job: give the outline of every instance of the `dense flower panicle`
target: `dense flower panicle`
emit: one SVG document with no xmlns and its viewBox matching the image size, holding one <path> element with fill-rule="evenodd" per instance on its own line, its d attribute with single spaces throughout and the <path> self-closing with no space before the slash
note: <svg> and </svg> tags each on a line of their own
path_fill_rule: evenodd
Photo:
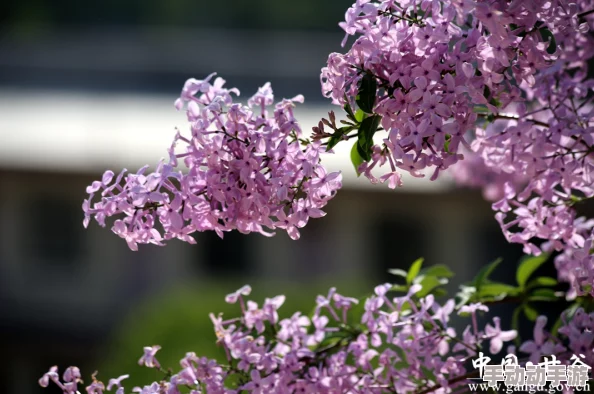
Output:
<svg viewBox="0 0 594 394">
<path fill-rule="evenodd" d="M 126 240 L 131 249 L 136 250 L 138 244 L 163 245 L 165 241 L 174 238 L 193 243 L 192 232 L 214 230 L 222 237 L 225 231 L 237 230 L 243 233 L 257 232 L 269 236 L 274 229 L 284 229 L 292 239 L 299 239 L 299 230 L 312 218 L 318 218 L 325 215 L 322 209 L 341 186 L 341 173 L 328 173 L 320 163 L 320 154 L 323 150 L 319 142 L 310 143 L 301 138 L 302 132 L 293 112 L 294 103 L 304 101 L 302 96 L 279 102 L 270 110 L 274 98 L 270 85 L 266 84 L 244 105 L 233 102 L 233 96 L 240 93 L 235 89 L 225 89 L 223 80 L 217 77 L 211 85 L 212 74 L 204 80 L 188 79 L 176 104 L 177 109 L 186 108 L 191 131 L 188 136 L 178 131 L 169 150 L 169 160 L 160 162 L 155 171 L 147 173 L 148 165 L 134 174 L 126 174 L 126 169 L 114 179 L 114 173 L 108 170 L 101 179 L 88 187 L 89 198 L 84 201 L 85 227 L 93 216 L 100 225 L 105 226 L 107 217 L 117 217 L 111 230 Z M 100 197 L 98 202 L 92 202 L 96 195 Z"/>
<path fill-rule="evenodd" d="M 568 294 L 568 299 L 573 299 L 577 296 L 582 296 L 587 295 L 594 296 L 594 255 L 590 252 L 594 246 L 594 241 L 591 236 L 584 241 L 583 247 L 579 248 L 567 248 L 555 258 L 555 263 L 560 279 L 572 285 Z M 592 226 L 588 225 L 589 229 Z"/>
<path fill-rule="evenodd" d="M 588 366 L 594 366 L 594 332 L 592 328 L 594 325 L 594 313 L 586 313 L 582 308 L 578 308 L 570 319 L 563 315 L 564 323 L 559 329 L 558 333 L 568 339 L 564 344 L 559 338 L 546 331 L 547 318 L 543 316 L 538 317 L 534 329 L 534 334 L 533 339 L 523 343 L 519 350 L 530 355 L 530 361 L 535 364 L 539 362 L 542 357 L 550 356 L 554 356 L 565 364 L 571 364 L 576 358 L 582 363 Z"/>
<path fill-rule="evenodd" d="M 528 101 L 523 105 L 517 106 L 511 114 L 497 114 L 494 118 L 501 118 L 483 129 L 477 129 L 472 147 L 482 158 L 486 166 L 498 174 L 495 182 L 506 176 L 525 175 L 526 182 L 518 183 L 511 179 L 505 184 L 503 196 L 492 205 L 506 237 L 511 242 L 523 243 L 525 253 L 538 254 L 543 250 L 564 252 L 556 259 L 559 278 L 572 284 L 571 297 L 591 292 L 594 266 L 588 261 L 589 251 L 584 256 L 583 249 L 590 250 L 592 242 L 585 240 L 592 237 L 593 221 L 577 216 L 573 205 L 594 195 L 591 176 L 592 171 L 593 131 L 591 125 L 593 112 L 588 93 L 594 85 L 592 80 L 587 80 L 587 59 L 594 54 L 594 39 L 586 33 L 592 22 L 578 19 L 577 14 L 592 8 L 594 4 L 588 0 L 570 4 L 558 1 L 548 11 L 536 8 L 536 19 L 544 22 L 556 39 L 555 58 L 543 63 L 528 52 L 513 73 Z M 537 71 L 528 79 L 522 77 L 526 67 Z M 515 12 L 501 5 L 501 12 L 509 14 Z"/>
<path fill-rule="evenodd" d="M 397 2 L 384 0 L 376 2 L 362 1 L 356 3 L 347 13 L 347 20 L 340 26 L 350 35 L 358 36 L 346 54 L 331 53 L 327 67 L 322 69 L 322 91 L 338 105 L 354 104 L 362 77 L 372 75 L 378 87 L 373 113 L 382 117 L 381 124 L 386 132 L 385 139 L 370 161 L 363 165 L 363 169 L 389 163 L 391 172 L 398 169 L 410 172 L 414 176 L 423 176 L 421 170 L 433 168 L 432 178 L 461 159 L 460 147 L 470 148 L 467 133 L 473 129 L 478 118 L 490 113 L 494 115 L 514 101 L 522 101 L 518 85 L 527 80 L 533 81 L 538 66 L 545 67 L 553 61 L 554 56 L 548 53 L 540 35 L 530 31 L 532 18 L 548 7 L 548 2 L 536 2 L 531 6 L 517 2 L 509 6 L 499 2 L 480 3 L 468 2 L 461 3 L 445 1 Z M 524 18 L 514 19 L 505 15 L 498 7 L 513 9 L 513 13 Z M 508 25 L 512 20 L 516 27 L 512 33 Z M 485 109 L 483 113 L 476 113 L 477 106 Z M 525 58 L 531 59 L 527 68 Z"/>
<path fill-rule="evenodd" d="M 557 264 L 560 278 L 566 280 L 591 266 L 571 259 L 575 251 L 584 247 L 584 240 L 593 236 L 592 222 L 578 217 L 573 209 L 576 202 L 594 197 L 592 181 L 594 143 L 593 111 L 590 103 L 594 81 L 588 78 L 587 60 L 594 55 L 594 38 L 589 33 L 594 18 L 580 15 L 594 8 L 592 0 L 474 1 L 426 1 L 358 0 L 347 12 L 341 26 L 346 32 L 344 46 L 349 36 L 356 36 L 346 53 L 332 53 L 321 73 L 322 92 L 337 105 L 362 108 L 371 115 L 381 117 L 383 141 L 376 139 L 369 158 L 358 169 L 374 183 L 378 181 L 370 170 L 385 166 L 388 172 L 378 180 L 389 181 L 390 188 L 402 184 L 399 173 L 405 171 L 420 178 L 430 171 L 432 181 L 446 168 L 453 167 L 454 176 L 461 184 L 481 187 L 488 200 L 495 200 L 493 206 L 508 241 L 523 244 L 525 253 L 538 254 L 544 251 L 565 251 Z M 361 98 L 369 88 L 370 77 L 375 87 L 372 110 L 361 107 Z M 592 292 L 594 285 L 584 286 L 584 281 L 570 280 L 576 293 Z"/>
<path fill-rule="evenodd" d="M 493 202 L 500 200 L 505 196 L 506 184 L 510 185 L 514 188 L 520 187 L 528 182 L 528 178 L 525 174 L 519 173 L 510 173 L 499 171 L 495 168 L 487 166 L 481 156 L 473 152 L 468 152 L 464 151 L 464 160 L 459 161 L 452 169 L 450 173 L 458 186 L 465 186 L 473 188 L 478 188 L 482 190 L 482 194 L 485 200 Z"/>
<path fill-rule="evenodd" d="M 451 22 L 456 13 L 453 6 L 428 8 L 424 18 L 412 14 L 414 4 L 398 6 L 394 1 L 370 2 L 363 1 L 355 3 L 347 13 L 347 20 L 341 25 L 348 35 L 360 35 L 346 54 L 330 54 L 327 67 L 322 68 L 322 92 L 337 104 L 344 105 L 348 103 L 354 106 L 359 84 L 366 73 L 373 75 L 379 88 L 373 111 L 381 117 L 381 125 L 385 131 L 385 140 L 373 152 L 372 159 L 362 165 L 362 171 L 371 178 L 370 169 L 379 165 L 389 164 L 391 173 L 405 171 L 417 177 L 423 177 L 423 169 L 434 168 L 434 177 L 462 157 L 457 153 L 459 145 L 467 145 L 464 133 L 475 121 L 471 110 L 472 100 L 468 95 L 469 89 L 473 92 L 478 89 L 470 85 L 470 79 L 476 71 L 470 63 L 456 61 L 455 56 L 464 58 L 468 55 L 462 49 L 465 45 L 474 46 L 475 36 L 463 37 L 463 31 Z M 456 43 L 455 48 L 450 50 L 447 43 Z"/>
</svg>

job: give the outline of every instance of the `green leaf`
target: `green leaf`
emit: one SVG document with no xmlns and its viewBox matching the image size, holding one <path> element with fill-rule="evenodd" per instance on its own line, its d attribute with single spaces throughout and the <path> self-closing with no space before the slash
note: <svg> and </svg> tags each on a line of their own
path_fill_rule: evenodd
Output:
<svg viewBox="0 0 594 394">
<path fill-rule="evenodd" d="M 562 297 L 556 293 L 553 289 L 545 288 L 539 288 L 534 291 L 529 295 L 528 300 L 533 301 L 545 301 L 552 302 L 557 301 Z"/>
<path fill-rule="evenodd" d="M 480 294 L 480 289 L 482 285 L 488 278 L 492 273 L 497 266 L 503 261 L 500 257 L 494 261 L 481 269 L 473 281 L 473 285 L 477 290 Z"/>
<path fill-rule="evenodd" d="M 439 264 L 431 266 L 424 268 L 420 273 L 429 276 L 433 276 L 445 278 L 450 278 L 454 276 L 454 274 L 452 270 L 447 266 L 443 264 Z"/>
<path fill-rule="evenodd" d="M 446 135 L 446 136 L 444 144 L 444 149 L 446 153 L 450 153 L 449 148 L 451 141 L 451 135 L 447 134 Z"/>
<path fill-rule="evenodd" d="M 551 277 L 538 277 L 528 282 L 527 287 L 528 289 L 536 287 L 553 287 L 557 285 L 558 283 L 556 279 Z"/>
<path fill-rule="evenodd" d="M 344 107 L 343 107 L 348 116 L 351 120 L 355 121 L 356 119 L 347 97 L 345 93 L 344 99 L 345 103 Z"/>
<path fill-rule="evenodd" d="M 395 285 L 389 290 L 391 291 L 395 291 L 407 293 L 408 291 L 408 286 L 402 285 Z"/>
<path fill-rule="evenodd" d="M 555 322 L 552 328 L 551 329 L 551 333 L 553 336 L 557 336 L 558 335 L 558 331 L 561 327 L 563 323 L 561 317 L 558 317 Z"/>
<path fill-rule="evenodd" d="M 423 371 L 423 375 L 428 381 L 435 382 L 437 381 L 437 378 L 434 372 L 425 366 L 421 364 L 421 370 Z"/>
<path fill-rule="evenodd" d="M 511 325 L 512 329 L 518 332 L 519 332 L 519 324 L 520 314 L 522 310 L 522 306 L 519 306 L 515 308 L 515 309 L 512 316 L 512 321 Z M 514 341 L 518 348 L 521 344 L 521 340 L 519 335 L 517 335 Z"/>
<path fill-rule="evenodd" d="M 358 151 L 360 155 L 365 161 L 369 161 L 371 159 L 372 147 L 374 143 L 373 141 L 373 137 L 378 127 L 381 120 L 381 116 L 377 115 L 373 115 L 364 119 L 361 123 L 358 133 L 358 140 L 357 142 L 360 149 Z"/>
<path fill-rule="evenodd" d="M 344 339 L 344 337 L 336 336 L 331 336 L 333 337 L 328 337 L 323 340 L 324 341 L 320 343 L 318 349 L 334 348 L 332 347 L 338 346 L 340 342 Z"/>
<path fill-rule="evenodd" d="M 407 277 L 407 273 L 405 270 L 399 269 L 389 269 L 388 272 L 389 274 L 404 277 L 402 278 L 406 278 Z"/>
<path fill-rule="evenodd" d="M 360 82 L 358 93 L 356 100 L 357 104 L 361 110 L 367 113 L 373 113 L 373 108 L 375 103 L 377 88 L 377 83 L 375 77 L 370 73 L 366 73 L 363 77 Z"/>
<path fill-rule="evenodd" d="M 225 378 L 224 383 L 226 387 L 234 388 L 238 388 L 243 385 L 242 381 L 243 377 L 244 377 L 242 373 L 229 373 Z"/>
<path fill-rule="evenodd" d="M 478 293 L 479 296 L 482 300 L 482 297 L 494 297 L 497 299 L 502 299 L 508 296 L 516 296 L 521 293 L 519 288 L 502 283 L 483 283 Z"/>
<path fill-rule="evenodd" d="M 396 346 L 392 349 L 394 349 L 401 361 L 407 362 L 407 357 L 405 351 L 401 348 L 397 346 Z"/>
<path fill-rule="evenodd" d="M 523 309 L 525 315 L 529 320 L 534 322 L 537 318 L 539 314 L 538 315 L 538 311 L 531 306 L 527 304 L 524 304 Z"/>
<path fill-rule="evenodd" d="M 456 294 L 459 299 L 458 304 L 457 302 L 456 308 L 460 308 L 461 306 L 466 305 L 469 300 L 476 294 L 476 288 L 473 286 L 460 285 L 460 291 Z"/>
<path fill-rule="evenodd" d="M 370 149 L 368 150 L 364 149 L 359 143 L 359 141 L 357 141 L 356 146 L 357 151 L 359 155 L 365 162 L 370 160 L 371 158 L 371 154 Z"/>
<path fill-rule="evenodd" d="M 355 141 L 351 150 L 351 155 L 350 153 L 351 161 L 355 169 L 357 176 L 361 176 L 358 170 L 359 167 L 365 160 L 360 156 L 357 141 Z"/>
<path fill-rule="evenodd" d="M 521 288 L 524 288 L 527 281 L 530 277 L 541 265 L 547 261 L 549 254 L 543 253 L 538 256 L 527 256 L 522 259 L 519 264 L 516 274 L 517 283 L 519 284 Z"/>
<path fill-rule="evenodd" d="M 406 281 L 409 285 L 413 283 L 413 279 L 418 275 L 421 268 L 424 260 L 423 258 L 418 259 L 412 263 L 410 267 L 406 277 Z"/>
<path fill-rule="evenodd" d="M 415 283 L 421 284 L 422 288 L 416 295 L 418 297 L 424 297 L 430 293 L 435 289 L 440 286 L 447 284 L 448 280 L 444 278 L 441 279 L 434 276 L 419 276 L 415 279 Z"/>
<path fill-rule="evenodd" d="M 326 151 L 330 150 L 340 142 L 345 134 L 352 130 L 352 127 L 347 126 L 343 126 L 345 127 L 338 128 L 332 135 L 329 139 Z"/>
<path fill-rule="evenodd" d="M 432 293 L 436 298 L 446 296 L 448 293 L 445 289 L 441 288 L 437 288 L 433 290 Z"/>
<path fill-rule="evenodd" d="M 354 116 L 356 121 L 360 123 L 361 122 L 363 121 L 366 115 L 365 112 L 360 109 L 358 109 L 355 114 Z"/>
<path fill-rule="evenodd" d="M 478 104 L 480 105 L 475 105 L 473 108 L 474 113 L 484 114 L 488 114 L 489 112 L 489 110 L 487 106 L 482 104 Z"/>
<path fill-rule="evenodd" d="M 538 30 L 541 34 L 543 41 L 548 42 L 549 44 L 547 48 L 547 53 L 552 54 L 556 53 L 557 47 L 557 46 L 555 38 L 552 32 L 546 27 L 543 27 Z"/>
<path fill-rule="evenodd" d="M 496 98 L 494 97 L 488 102 L 491 104 L 496 107 L 500 107 L 502 104 L 502 102 Z"/>
<path fill-rule="evenodd" d="M 321 343 L 316 346 L 317 349 L 326 349 L 331 348 L 335 346 L 338 346 L 341 341 L 345 339 L 348 339 L 351 334 L 345 331 L 336 331 L 331 333 L 330 333 L 325 337 Z"/>
</svg>

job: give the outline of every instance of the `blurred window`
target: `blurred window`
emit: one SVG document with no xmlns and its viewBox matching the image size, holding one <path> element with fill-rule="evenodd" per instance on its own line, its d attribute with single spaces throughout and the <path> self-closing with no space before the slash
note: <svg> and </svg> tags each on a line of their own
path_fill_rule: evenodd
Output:
<svg viewBox="0 0 594 394">
<path fill-rule="evenodd" d="M 502 267 L 515 267 L 523 255 L 521 244 L 516 244 L 508 243 L 503 234 L 501 229 L 495 221 L 487 221 L 482 227 L 476 231 L 474 244 L 478 246 L 477 250 L 478 254 L 477 259 L 480 263 L 476 267 L 477 272 L 483 266 L 499 258 L 502 258 L 502 265 L 492 273 L 491 279 L 513 284 L 515 280 L 515 269 L 506 270 Z"/>
<path fill-rule="evenodd" d="M 24 250 L 30 257 L 42 262 L 54 265 L 72 265 L 77 259 L 81 252 L 82 216 L 79 206 L 71 201 L 54 196 L 35 195 L 37 196 L 27 204 L 26 221 L 23 230 L 24 234 L 20 237 L 24 243 Z"/>
<path fill-rule="evenodd" d="M 201 234 L 199 242 L 201 246 L 199 249 L 202 254 L 206 272 L 211 275 L 224 277 L 233 276 L 237 276 L 249 273 L 251 268 L 249 258 L 249 235 L 242 234 L 237 231 L 225 232 L 223 241 L 214 231 L 206 231 Z"/>
<path fill-rule="evenodd" d="M 375 240 L 378 260 L 378 266 L 377 271 L 373 273 L 375 277 L 381 280 L 394 281 L 394 277 L 386 272 L 393 268 L 408 269 L 412 262 L 423 256 L 426 250 L 424 240 L 422 223 L 417 219 L 411 219 L 403 217 L 396 217 L 394 218 L 384 218 L 379 220 L 375 228 L 376 236 L 372 238 Z"/>
</svg>

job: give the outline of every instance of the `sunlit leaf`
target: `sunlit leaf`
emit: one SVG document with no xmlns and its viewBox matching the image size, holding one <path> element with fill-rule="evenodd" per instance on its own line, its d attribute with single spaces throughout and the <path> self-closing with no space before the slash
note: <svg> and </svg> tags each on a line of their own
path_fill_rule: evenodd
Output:
<svg viewBox="0 0 594 394">
<path fill-rule="evenodd" d="M 420 258 L 418 259 L 412 263 L 407 274 L 406 278 L 407 284 L 411 284 L 413 283 L 413 279 L 418 275 L 422 266 L 424 259 Z"/>
<path fill-rule="evenodd" d="M 522 259 L 520 263 L 516 272 L 516 279 L 520 287 L 524 288 L 526 283 L 530 277 L 541 265 L 547 261 L 549 254 L 543 253 L 538 256 L 527 256 Z"/>
</svg>

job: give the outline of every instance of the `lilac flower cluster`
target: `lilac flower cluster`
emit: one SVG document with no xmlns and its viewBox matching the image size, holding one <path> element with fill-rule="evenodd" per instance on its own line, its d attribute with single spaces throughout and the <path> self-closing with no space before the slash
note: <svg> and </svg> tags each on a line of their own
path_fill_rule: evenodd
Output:
<svg viewBox="0 0 594 394">
<path fill-rule="evenodd" d="M 582 308 L 578 308 L 571 320 L 566 319 L 563 326 L 559 328 L 558 333 L 562 335 L 568 339 L 567 347 L 558 337 L 544 330 L 548 319 L 544 316 L 538 317 L 534 329 L 534 335 L 533 339 L 523 343 L 519 350 L 522 352 L 530 354 L 530 361 L 535 364 L 539 362 L 543 356 L 559 356 L 563 363 L 569 361 L 570 357 L 579 356 L 585 364 L 590 366 L 594 365 L 594 352 L 592 349 L 592 342 L 594 338 L 592 331 L 594 324 L 594 313 L 586 313 Z"/>
<path fill-rule="evenodd" d="M 592 130 L 590 123 L 594 120 L 588 93 L 594 85 L 594 81 L 587 79 L 587 59 L 594 55 L 594 40 L 587 33 L 592 21 L 578 16 L 583 12 L 592 8 L 594 3 L 586 0 L 571 4 L 559 1 L 552 3 L 556 12 L 543 12 L 544 3 L 533 9 L 538 20 L 547 27 L 556 41 L 553 58 L 543 63 L 528 64 L 537 73 L 520 84 L 525 98 L 507 115 L 496 114 L 500 119 L 483 129 L 477 129 L 472 147 L 482 158 L 486 166 L 496 173 L 505 176 L 522 173 L 527 181 L 523 183 L 508 182 L 500 199 L 493 204 L 497 219 L 509 241 L 523 244 L 525 253 L 538 254 L 542 251 L 562 251 L 555 261 L 559 278 L 571 284 L 570 298 L 593 291 L 594 262 L 589 258 L 592 245 L 592 233 L 594 221 L 576 215 L 575 204 L 594 196 L 591 177 L 592 165 Z M 512 19 L 513 11 L 501 6 L 502 13 Z"/>
<path fill-rule="evenodd" d="M 345 54 L 332 53 L 321 73 L 323 93 L 348 110 L 355 107 L 378 120 L 382 127 L 371 130 L 371 135 L 383 131 L 383 140 L 374 139 L 366 159 L 361 135 L 370 131 L 361 124 L 357 149 L 364 158 L 358 168 L 374 183 L 378 181 L 371 169 L 386 166 L 388 171 L 379 180 L 390 182 L 390 187 L 401 185 L 400 172 L 405 171 L 417 177 L 423 177 L 425 170 L 432 170 L 432 181 L 444 170 L 469 155 L 472 161 L 454 166 L 455 177 L 463 184 L 482 187 L 487 197 L 496 200 L 493 209 L 508 241 L 523 244 L 525 253 L 537 255 L 543 251 L 564 251 L 557 263 L 560 277 L 574 285 L 574 294 L 594 293 L 592 278 L 594 265 L 589 259 L 573 258 L 577 250 L 591 249 L 594 222 L 577 216 L 574 209 L 576 203 L 593 197 L 592 178 L 594 145 L 593 112 L 591 102 L 594 80 L 588 79 L 587 61 L 594 55 L 594 38 L 588 34 L 593 19 L 588 19 L 594 4 L 591 0 L 472 1 L 409 0 L 358 0 L 347 12 L 341 26 L 346 32 L 344 46 L 349 36 L 357 36 Z M 372 100 L 367 99 L 370 89 L 373 94 Z"/>
<path fill-rule="evenodd" d="M 519 173 L 496 172 L 492 167 L 487 166 L 481 156 L 471 151 L 467 151 L 463 150 L 464 160 L 459 161 L 452 169 L 449 173 L 453 178 L 457 185 L 463 185 L 468 187 L 481 189 L 484 200 L 494 202 L 500 200 L 505 196 L 506 185 L 510 185 L 514 188 L 522 187 L 528 182 L 528 178 L 525 174 Z"/>
<path fill-rule="evenodd" d="M 280 320 L 278 312 L 285 300 L 284 295 L 266 299 L 261 307 L 255 302 L 246 298 L 252 289 L 247 285 L 226 297 L 227 302 L 241 304 L 241 317 L 224 320 L 222 316 L 210 314 L 218 342 L 226 353 L 226 364 L 189 353 L 181 360 L 179 372 L 166 372 L 162 380 L 131 390 L 143 394 L 217 393 L 234 394 L 242 392 L 261 394 L 268 393 L 370 393 L 446 393 L 468 383 L 468 379 L 479 375 L 472 363 L 487 345 L 491 354 L 498 354 L 517 334 L 514 330 L 503 331 L 497 316 L 481 330 L 477 322 L 477 313 L 489 311 L 485 304 L 473 303 L 456 307 L 453 298 L 440 305 L 432 295 L 418 297 L 421 286 L 415 283 L 403 296 L 391 296 L 394 286 L 388 283 L 375 287 L 374 293 L 363 301 L 363 308 L 358 311 L 358 300 L 338 294 L 333 287 L 326 296 L 318 296 L 313 314 L 306 316 L 298 312 L 288 318 Z M 521 344 L 520 352 L 530 356 L 523 361 L 539 362 L 541 356 L 554 356 L 567 365 L 573 355 L 580 355 L 586 364 L 594 365 L 591 348 L 594 313 L 586 314 L 579 308 L 572 319 L 564 323 L 558 332 L 569 339 L 567 348 L 559 338 L 545 332 L 546 317 L 539 317 L 534 330 L 534 338 Z M 38 381 L 45 388 L 52 380 L 67 394 L 77 394 L 77 386 L 83 383 L 78 368 L 68 367 L 61 381 L 55 366 Z M 101 394 L 112 389 L 118 394 L 125 394 L 121 382 L 129 375 L 109 380 L 107 387 L 93 376 L 93 382 L 86 389 L 88 394 Z M 156 357 L 159 346 L 146 347 L 138 364 L 164 372 Z M 450 323 L 455 311 L 471 320 L 459 338 Z M 507 353 L 514 354 L 514 346 L 508 346 Z"/>
<path fill-rule="evenodd" d="M 111 230 L 126 240 L 131 250 L 137 250 L 137 243 L 163 245 L 164 241 L 175 238 L 195 244 L 190 234 L 196 231 L 214 230 L 221 238 L 226 231 L 237 230 L 243 233 L 257 232 L 270 236 L 273 229 L 284 229 L 292 239 L 299 239 L 299 230 L 312 218 L 318 218 L 326 214 L 321 210 L 341 186 L 341 173 L 328 173 L 320 163 L 321 144 L 301 139 L 302 132 L 293 112 L 294 103 L 304 101 L 302 96 L 278 102 L 271 113 L 268 108 L 273 104 L 274 98 L 270 85 L 266 84 L 244 105 L 233 102 L 232 94 L 240 94 L 236 89 L 224 89 L 224 79 L 218 78 L 209 83 L 214 74 L 203 80 L 189 79 L 175 105 L 179 109 L 186 108 L 191 134 L 177 133 L 169 150 L 169 161 L 161 161 L 154 172 L 147 173 L 147 165 L 134 174 L 127 174 L 125 169 L 114 180 L 114 173 L 109 171 L 87 188 L 90 197 L 83 203 L 86 227 L 93 216 L 101 226 L 105 226 L 107 217 L 117 217 Z M 92 202 L 95 195 L 100 195 L 99 202 Z"/>
<path fill-rule="evenodd" d="M 461 159 L 460 145 L 470 149 L 466 133 L 473 128 L 479 115 L 473 111 L 478 106 L 494 111 L 493 99 L 498 98 L 504 106 L 519 96 L 519 89 L 506 81 L 503 75 L 496 72 L 500 67 L 514 67 L 510 62 L 512 43 L 493 35 L 487 38 L 483 32 L 487 27 L 494 32 L 501 30 L 498 15 L 486 4 L 433 1 L 385 1 L 373 2 L 362 0 L 357 2 L 347 11 L 345 23 L 340 24 L 348 35 L 358 36 L 346 54 L 332 53 L 321 75 L 323 92 L 338 105 L 355 105 L 355 98 L 363 92 L 366 78 L 372 78 L 377 87 L 371 112 L 380 117 L 386 135 L 382 142 L 373 146 L 371 159 L 359 167 L 373 182 L 377 181 L 370 171 L 374 167 L 389 164 L 389 173 L 382 177 L 382 181 L 398 175 L 398 171 L 405 171 L 417 177 L 425 176 L 421 170 L 433 168 L 432 179 L 436 179 L 440 172 Z M 472 15 L 473 19 L 467 27 L 467 15 Z"/>
</svg>

